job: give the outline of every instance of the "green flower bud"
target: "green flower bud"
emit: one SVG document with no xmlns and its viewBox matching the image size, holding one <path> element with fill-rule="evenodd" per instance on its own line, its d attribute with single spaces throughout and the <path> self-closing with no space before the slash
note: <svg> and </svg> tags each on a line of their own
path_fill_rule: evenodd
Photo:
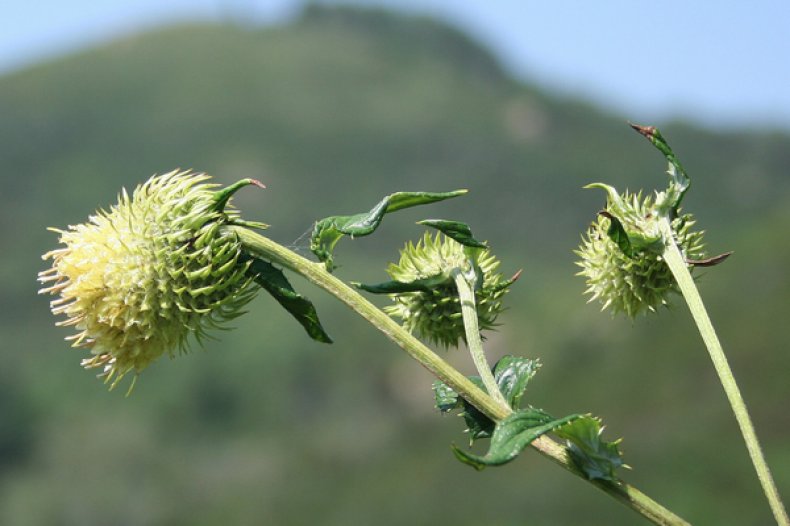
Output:
<svg viewBox="0 0 790 526">
<path fill-rule="evenodd" d="M 67 316 L 58 326 L 73 326 L 77 333 L 65 339 L 72 341 L 72 346 L 90 349 L 91 356 L 81 362 L 85 368 L 103 368 L 101 376 L 113 387 L 129 372 L 138 373 L 164 353 L 186 352 L 189 333 L 200 339 L 207 330 L 237 316 L 256 291 L 237 236 L 221 226 L 240 222 L 237 211 L 225 208 L 231 193 L 245 184 L 261 184 L 251 180 L 244 180 L 223 191 L 213 191 L 218 185 L 205 183 L 209 175 L 184 171 L 174 171 L 151 179 L 136 188 L 131 198 L 123 189 L 116 204 L 107 211 L 100 210 L 86 222 L 58 232 L 64 247 L 49 252 L 42 257 L 52 260 L 52 268 L 39 273 L 39 281 L 49 285 L 39 291 L 60 296 L 50 303 L 53 314 Z"/>
<path fill-rule="evenodd" d="M 494 328 L 497 316 L 503 309 L 501 298 L 513 280 L 506 280 L 496 271 L 501 263 L 486 249 L 465 250 L 463 245 L 441 234 L 433 237 L 428 233 L 415 245 L 409 242 L 401 252 L 399 263 L 389 265 L 387 271 L 392 279 L 401 282 L 410 282 L 442 276 L 446 277 L 428 291 L 407 292 L 390 295 L 395 304 L 384 309 L 387 313 L 402 320 L 404 328 L 444 347 L 457 346 L 460 339 L 465 339 L 465 332 L 460 303 L 456 287 L 451 275 L 454 269 L 471 270 L 473 261 L 478 270 L 477 288 L 475 292 L 479 326 L 481 330 Z"/>
<path fill-rule="evenodd" d="M 599 300 L 603 305 L 602 310 L 610 307 L 613 313 L 623 312 L 633 318 L 642 312 L 653 311 L 659 306 L 668 304 L 668 296 L 678 289 L 672 274 L 662 256 L 664 245 L 658 223 L 663 212 L 651 197 L 642 198 L 641 194 L 631 194 L 627 192 L 621 196 L 612 188 L 604 185 L 591 185 L 605 188 L 609 194 L 606 209 L 590 227 L 575 254 L 582 259 L 577 263 L 582 269 L 577 275 L 585 277 L 587 282 L 586 294 L 590 295 L 589 301 Z M 700 259 L 703 255 L 703 232 L 690 230 L 695 222 L 691 214 L 679 214 L 671 221 L 676 243 L 687 260 Z M 623 233 L 627 234 L 630 254 L 626 253 L 612 236 L 613 221 L 619 221 Z M 659 192 L 658 197 L 659 202 L 663 194 Z"/>
</svg>

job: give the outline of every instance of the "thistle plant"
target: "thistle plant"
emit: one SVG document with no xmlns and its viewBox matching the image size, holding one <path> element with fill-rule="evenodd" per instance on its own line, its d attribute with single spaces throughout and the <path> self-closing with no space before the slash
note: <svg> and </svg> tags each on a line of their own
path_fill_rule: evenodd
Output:
<svg viewBox="0 0 790 526">
<path fill-rule="evenodd" d="M 602 309 L 610 308 L 614 314 L 621 312 L 633 318 L 640 313 L 656 310 L 659 306 L 667 306 L 670 295 L 679 291 L 672 273 L 663 258 L 660 229 L 661 214 L 657 205 L 658 199 L 654 200 L 649 196 L 643 197 L 641 193 L 633 194 L 626 191 L 621 197 L 611 185 L 593 184 L 587 188 L 603 188 L 608 196 L 606 207 L 590 227 L 577 253 L 580 258 L 578 264 L 583 269 L 578 273 L 587 278 L 589 301 L 601 300 Z M 687 261 L 700 261 L 704 257 L 703 246 L 703 232 L 692 230 L 695 222 L 691 214 L 683 214 L 673 218 L 670 223 L 676 244 Z M 631 232 L 635 242 L 624 250 L 618 245 L 619 222 L 625 232 Z"/>
<path fill-rule="evenodd" d="M 434 236 L 427 233 L 415 244 L 409 242 L 401 252 L 399 262 L 390 264 L 386 271 L 395 282 L 426 282 L 436 280 L 435 286 L 427 286 L 422 290 L 391 295 L 395 305 L 383 309 L 390 315 L 401 320 L 406 329 L 421 336 L 438 345 L 449 347 L 457 346 L 460 340 L 465 340 L 465 330 L 460 299 L 454 292 L 453 272 L 474 272 L 479 278 L 479 287 L 475 290 L 476 312 L 480 329 L 487 330 L 494 328 L 497 317 L 503 309 L 502 298 L 512 281 L 507 281 L 497 272 L 500 262 L 489 250 L 477 250 L 469 255 L 461 243 L 439 233 Z"/>
<path fill-rule="evenodd" d="M 177 171 L 153 177 L 129 195 L 122 191 L 117 204 L 90 217 L 88 222 L 57 231 L 63 246 L 44 255 L 53 266 L 39 275 L 45 293 L 57 296 L 52 302 L 52 313 L 68 317 L 57 324 L 73 327 L 78 333 L 66 339 L 91 353 L 82 363 L 87 368 L 100 367 L 102 379 L 114 388 L 126 374 L 136 377 L 159 356 L 184 352 L 192 340 L 199 342 L 213 329 L 238 315 L 261 287 L 288 311 L 314 341 L 332 343 L 312 303 L 293 288 L 285 272 L 295 273 L 340 300 L 437 377 L 433 385 L 433 403 L 441 413 L 456 411 L 463 417 L 470 441 L 488 440 L 487 453 L 479 455 L 453 445 L 454 457 L 478 470 L 511 462 L 529 446 L 656 524 L 688 524 L 683 520 L 626 482 L 620 475 L 625 466 L 618 440 L 604 440 L 601 420 L 583 412 L 558 417 L 527 402 L 526 389 L 541 367 L 538 359 L 507 354 L 492 366 L 487 361 L 482 331 L 494 330 L 506 299 L 520 272 L 507 279 L 498 271 L 502 265 L 487 244 L 476 239 L 468 225 L 459 221 L 432 219 L 418 222 L 436 233 L 423 233 L 416 243 L 408 243 L 388 270 L 391 280 L 378 284 L 345 283 L 334 275 L 336 246 L 345 237 L 360 238 L 374 233 L 390 213 L 461 196 L 467 192 L 397 192 L 384 197 L 368 211 L 324 218 L 313 224 L 310 246 L 316 260 L 308 259 L 260 234 L 265 224 L 243 220 L 230 201 L 237 190 L 260 183 L 249 178 L 220 189 L 204 174 Z M 665 303 L 665 293 L 685 288 L 680 279 L 672 281 L 663 263 L 674 273 L 674 261 L 666 248 L 680 239 L 683 265 L 701 256 L 701 236 L 691 230 L 693 220 L 676 212 L 684 188 L 673 188 L 649 202 L 634 196 L 623 199 L 607 187 L 611 203 L 579 252 L 590 257 L 582 272 L 591 280 L 590 293 L 631 316 L 643 310 L 636 302 L 649 299 L 648 309 Z M 420 340 L 446 348 L 466 347 L 478 374 L 466 377 Z M 382 310 L 363 297 L 360 292 L 389 295 L 394 303 Z M 643 265 L 626 265 L 641 255 L 650 255 Z M 610 299 L 617 290 L 628 290 L 625 299 Z M 621 273 L 595 281 L 595 273 Z M 622 252 L 613 256 L 610 241 Z"/>
<path fill-rule="evenodd" d="M 605 309 L 610 307 L 614 313 L 622 312 L 633 318 L 641 312 L 655 311 L 657 307 L 668 304 L 669 296 L 674 293 L 682 294 L 697 325 L 736 418 L 758 477 L 777 524 L 788 525 L 790 521 L 765 459 L 745 403 L 692 276 L 695 267 L 715 266 L 725 260 L 731 252 L 705 259 L 703 252 L 702 233 L 692 230 L 694 219 L 690 214 L 682 214 L 680 207 L 691 181 L 670 146 L 656 128 L 632 125 L 634 129 L 646 138 L 664 155 L 668 162 L 669 185 L 665 191 L 657 192 L 653 198 L 627 192 L 619 194 L 616 188 L 597 182 L 586 187 L 605 189 L 607 196 L 606 205 L 588 231 L 576 253 L 582 259 L 577 263 L 582 269 L 579 275 L 585 277 L 590 301 L 599 300 Z"/>
<path fill-rule="evenodd" d="M 39 281 L 49 285 L 40 291 L 60 296 L 51 302 L 52 314 L 68 316 L 57 325 L 74 327 L 78 332 L 68 338 L 74 347 L 89 348 L 91 356 L 81 362 L 85 368 L 102 368 L 101 376 L 114 387 L 128 372 L 139 373 L 161 355 L 186 351 L 190 333 L 200 340 L 206 331 L 236 317 L 255 292 L 249 272 L 251 261 L 244 257 L 239 239 L 222 226 L 236 224 L 265 227 L 240 221 L 235 210 L 226 206 L 230 195 L 242 186 L 261 183 L 246 179 L 221 192 L 212 191 L 217 185 L 206 183 L 208 175 L 174 171 L 151 179 L 136 189 L 131 197 L 124 190 L 109 211 L 100 211 L 85 223 L 62 230 L 55 229 L 65 247 L 48 252 L 43 258 L 52 260 L 52 268 L 39 273 Z"/>
</svg>

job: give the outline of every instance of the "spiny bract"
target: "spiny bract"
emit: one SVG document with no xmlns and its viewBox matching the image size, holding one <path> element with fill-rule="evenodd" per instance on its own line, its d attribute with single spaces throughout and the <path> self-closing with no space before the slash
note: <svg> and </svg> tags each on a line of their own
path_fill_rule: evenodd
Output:
<svg viewBox="0 0 790 526">
<path fill-rule="evenodd" d="M 136 188 L 131 198 L 123 189 L 116 204 L 107 211 L 100 210 L 86 222 L 58 232 L 65 247 L 48 252 L 43 258 L 52 260 L 52 268 L 39 273 L 39 281 L 49 285 L 39 292 L 60 296 L 51 302 L 52 313 L 69 317 L 56 325 L 74 327 L 78 333 L 67 338 L 76 347 L 89 348 L 92 356 L 81 361 L 85 368 L 103 367 L 102 377 L 114 387 L 130 370 L 138 373 L 162 354 L 186 351 L 187 336 L 192 332 L 199 340 L 206 330 L 240 314 L 240 310 L 255 294 L 237 236 L 221 227 L 239 217 L 235 210 L 224 210 L 227 198 L 218 199 L 217 185 L 205 183 L 209 175 L 187 171 L 174 171 L 151 179 Z"/>
<path fill-rule="evenodd" d="M 390 295 L 395 304 L 384 309 L 387 313 L 402 320 L 405 329 L 444 347 L 457 346 L 460 340 L 466 338 L 460 303 L 455 284 L 450 276 L 453 269 L 469 270 L 471 257 L 465 253 L 463 245 L 438 233 L 434 238 L 427 233 L 416 245 L 409 242 L 401 252 L 399 263 L 389 265 L 387 272 L 393 280 L 407 282 L 434 277 L 443 274 L 448 277 L 447 282 L 427 292 L 409 292 Z M 471 256 L 482 274 L 475 292 L 479 326 L 481 330 L 494 328 L 497 316 L 503 309 L 502 298 L 511 282 L 503 279 L 502 275 L 496 272 L 500 264 L 499 260 L 487 250 L 473 250 Z"/>
<path fill-rule="evenodd" d="M 589 228 L 576 254 L 582 259 L 576 264 L 583 269 L 577 274 L 586 278 L 587 286 L 585 293 L 590 294 L 590 301 L 599 300 L 603 305 L 602 309 L 611 308 L 613 313 L 623 312 L 633 318 L 642 312 L 651 311 L 662 305 L 667 305 L 670 293 L 677 292 L 677 286 L 671 271 L 658 250 L 647 248 L 629 256 L 624 253 L 607 233 L 612 220 L 600 214 L 598 218 Z M 643 199 L 641 194 L 631 194 L 626 191 L 615 207 L 609 199 L 607 210 L 621 222 L 626 231 L 638 233 L 647 237 L 660 236 L 657 224 L 659 217 L 654 201 L 649 197 Z M 703 232 L 690 230 L 695 222 L 689 213 L 675 218 L 671 223 L 677 245 L 687 259 L 700 259 L 703 255 Z"/>
</svg>

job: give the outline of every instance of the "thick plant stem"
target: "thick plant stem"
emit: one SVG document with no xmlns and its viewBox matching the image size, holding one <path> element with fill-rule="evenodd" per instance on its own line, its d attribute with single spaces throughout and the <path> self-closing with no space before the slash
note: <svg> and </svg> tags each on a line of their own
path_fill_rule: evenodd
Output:
<svg viewBox="0 0 790 526">
<path fill-rule="evenodd" d="M 510 408 L 499 403 L 409 333 L 387 315 L 343 282 L 325 270 L 324 265 L 313 262 L 263 236 L 244 227 L 233 226 L 227 227 L 237 234 L 246 252 L 293 271 L 337 298 L 369 322 L 431 372 L 494 421 L 502 420 L 512 412 Z M 688 526 L 687 522 L 626 483 L 616 485 L 592 480 L 595 486 L 655 524 L 666 526 Z M 532 442 L 532 447 L 573 474 L 581 476 L 574 466 L 565 448 L 545 435 Z"/>
<path fill-rule="evenodd" d="M 689 308 L 707 349 L 733 411 L 758 477 L 777 523 L 783 526 L 790 525 L 787 512 L 781 499 L 759 443 L 756 433 L 745 403 L 723 350 L 684 258 L 675 242 L 669 221 L 665 219 L 661 222 L 663 236 L 668 241 L 663 255 Z"/>
<path fill-rule="evenodd" d="M 459 296 L 466 335 L 467 346 L 476 368 L 487 391 L 495 400 L 506 408 L 510 407 L 501 392 L 488 364 L 482 344 L 476 309 L 474 288 L 476 279 L 473 272 L 466 276 L 461 270 L 456 268 L 452 273 Z"/>
</svg>

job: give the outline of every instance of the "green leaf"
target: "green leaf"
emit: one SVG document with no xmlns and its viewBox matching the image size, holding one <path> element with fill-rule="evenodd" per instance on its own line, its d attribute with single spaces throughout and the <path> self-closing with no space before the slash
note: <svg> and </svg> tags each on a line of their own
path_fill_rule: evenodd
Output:
<svg viewBox="0 0 790 526">
<path fill-rule="evenodd" d="M 490 466 L 498 466 L 509 462 L 515 458 L 533 441 L 539 437 L 581 417 L 581 415 L 570 415 L 560 419 L 555 419 L 541 410 L 532 408 L 517 411 L 497 423 L 492 436 L 489 451 L 483 456 L 474 455 L 453 445 L 454 455 L 462 462 L 480 470 Z"/>
<path fill-rule="evenodd" d="M 634 124 L 630 124 L 632 128 L 645 137 L 664 155 L 668 162 L 668 168 L 667 172 L 670 178 L 670 183 L 667 193 L 667 204 L 671 209 L 672 213 L 671 218 L 676 217 L 682 200 L 690 186 L 691 182 L 689 177 L 682 166 L 668 143 L 658 129 L 652 126 L 643 126 Z"/>
<path fill-rule="evenodd" d="M 476 440 L 491 437 L 495 427 L 495 422 L 488 417 L 465 399 L 461 398 L 463 410 L 461 414 L 465 422 L 470 439 L 470 445 Z M 485 386 L 479 376 L 469 376 L 469 380 L 476 384 L 480 389 L 485 390 Z"/>
<path fill-rule="evenodd" d="M 510 355 L 506 355 L 497 362 L 493 369 L 494 377 L 501 391 L 511 408 L 518 409 L 523 395 L 528 383 L 537 372 L 541 365 L 539 361 Z"/>
<path fill-rule="evenodd" d="M 451 388 L 441 381 L 438 380 L 433 382 L 432 388 L 434 392 L 435 404 L 437 409 L 442 413 L 447 413 L 459 407 L 461 401 L 457 393 Z"/>
<path fill-rule="evenodd" d="M 611 221 L 606 234 L 619 247 L 621 251 L 629 257 L 633 257 L 641 250 L 647 250 L 660 253 L 663 249 L 663 243 L 660 235 L 650 235 L 634 225 L 630 225 L 630 230 L 626 228 L 618 215 L 622 216 L 630 207 L 624 202 L 623 198 L 614 187 L 603 183 L 592 183 L 582 187 L 586 189 L 597 188 L 605 190 L 608 198 L 606 210 L 599 211 L 599 215 L 606 217 Z"/>
<path fill-rule="evenodd" d="M 336 244 L 345 234 L 354 237 L 369 235 L 378 228 L 385 214 L 418 205 L 433 203 L 465 194 L 468 190 L 457 190 L 450 192 L 439 193 L 423 192 L 399 192 L 391 194 L 385 197 L 368 212 L 345 216 L 333 216 L 317 221 L 314 226 L 311 238 L 311 250 L 330 271 L 335 268 L 333 261 L 333 251 Z"/>
<path fill-rule="evenodd" d="M 214 192 L 212 209 L 218 212 L 223 212 L 230 198 L 240 189 L 247 186 L 252 185 L 265 189 L 265 185 L 256 179 L 247 178 L 241 180 L 218 191 Z M 247 221 L 237 217 L 227 217 L 230 224 L 242 226 L 255 229 L 267 229 L 269 225 L 259 222 Z"/>
<path fill-rule="evenodd" d="M 249 269 L 255 276 L 255 282 L 268 292 L 302 325 L 310 337 L 317 341 L 325 343 L 332 343 L 332 339 L 327 335 L 320 322 L 315 307 L 310 301 L 296 292 L 288 281 L 282 271 L 266 261 L 259 259 L 254 259 Z"/>
<path fill-rule="evenodd" d="M 495 379 L 501 391 L 512 408 L 517 409 L 529 381 L 536 373 L 540 366 L 539 361 L 508 355 L 499 360 L 493 369 Z M 436 381 L 433 386 L 436 407 L 444 414 L 455 409 L 462 408 L 461 416 L 464 418 L 470 438 L 470 444 L 481 438 L 487 438 L 491 436 L 495 427 L 495 422 L 461 397 L 451 388 L 442 382 Z M 485 391 L 485 387 L 479 376 L 470 376 L 469 380 Z"/>
<path fill-rule="evenodd" d="M 477 439 L 490 437 L 493 432 L 496 423 L 490 419 L 473 405 L 460 396 L 450 387 L 440 381 L 435 381 L 433 385 L 434 395 L 436 407 L 444 414 L 455 409 L 462 408 L 460 415 L 463 417 L 467 427 L 466 431 L 470 437 L 470 445 Z M 477 376 L 470 376 L 467 378 L 480 388 L 485 390 L 482 380 Z"/>
<path fill-rule="evenodd" d="M 452 282 L 452 278 L 443 274 L 439 274 L 433 277 L 417 279 L 411 282 L 391 281 L 381 283 L 373 285 L 364 284 L 352 281 L 352 285 L 367 292 L 377 294 L 395 294 L 411 292 L 429 292 L 436 288 Z"/>
<path fill-rule="evenodd" d="M 586 415 L 555 430 L 556 435 L 566 440 L 569 454 L 576 467 L 590 480 L 603 480 L 611 482 L 618 482 L 619 478 L 614 474 L 616 469 L 625 466 L 618 448 L 619 441 L 609 442 L 602 440 L 600 436 L 603 430 L 599 419 Z"/>
<path fill-rule="evenodd" d="M 249 185 L 253 185 L 263 189 L 267 188 L 261 182 L 255 179 L 246 178 L 248 179 L 243 179 L 216 192 L 214 192 L 213 200 L 214 202 L 213 209 L 221 213 L 225 208 L 230 198 L 240 189 Z"/>
<path fill-rule="evenodd" d="M 602 211 L 598 214 L 609 219 L 610 223 L 609 227 L 607 229 L 607 235 L 627 257 L 634 257 L 636 252 L 629 238 L 629 236 L 619 219 L 607 211 Z"/>
<path fill-rule="evenodd" d="M 487 248 L 486 244 L 475 239 L 472 234 L 470 227 L 466 224 L 461 222 L 436 219 L 420 220 L 418 224 L 431 227 L 438 230 L 448 237 L 467 247 L 478 248 Z"/>
</svg>

